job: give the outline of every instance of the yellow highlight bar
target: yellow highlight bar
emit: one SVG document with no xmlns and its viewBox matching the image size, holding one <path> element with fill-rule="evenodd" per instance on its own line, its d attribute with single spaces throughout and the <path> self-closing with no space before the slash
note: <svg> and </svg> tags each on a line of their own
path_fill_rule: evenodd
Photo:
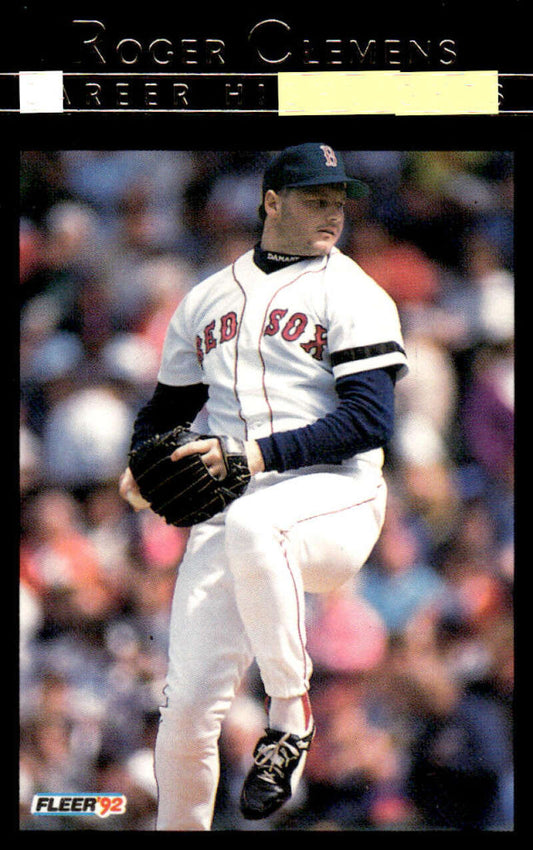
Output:
<svg viewBox="0 0 533 850">
<path fill-rule="evenodd" d="M 396 78 L 397 98 L 396 115 L 443 115 L 498 114 L 498 71 L 469 71 L 467 72 L 411 72 L 404 75 L 400 74 Z"/>
<path fill-rule="evenodd" d="M 278 74 L 278 111 L 280 116 L 391 114 L 400 116 L 417 115 L 474 115 L 498 113 L 498 71 L 468 71 L 406 72 L 386 71 L 346 72 L 282 72 Z"/>
</svg>

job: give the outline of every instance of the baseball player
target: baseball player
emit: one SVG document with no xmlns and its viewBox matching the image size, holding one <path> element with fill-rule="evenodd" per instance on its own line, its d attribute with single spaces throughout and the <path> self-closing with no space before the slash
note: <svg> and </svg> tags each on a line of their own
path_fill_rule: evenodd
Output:
<svg viewBox="0 0 533 850">
<path fill-rule="evenodd" d="M 159 796 L 156 829 L 177 831 L 210 830 L 219 775 L 218 744 L 221 726 L 248 666 L 255 657 L 268 699 L 268 727 L 255 748 L 253 764 L 243 786 L 240 804 L 244 818 L 259 819 L 270 815 L 292 796 L 315 731 L 309 693 L 312 662 L 306 650 L 305 593 L 327 593 L 353 577 L 365 562 L 381 532 L 386 502 L 386 485 L 382 474 L 383 448 L 392 434 L 395 381 L 408 370 L 397 310 L 390 296 L 335 246 L 342 233 L 346 199 L 359 196 L 367 189 L 347 175 L 340 155 L 324 144 L 308 143 L 284 149 L 265 170 L 260 214 L 264 224 L 260 243 L 227 267 L 195 286 L 179 305 L 169 325 L 154 396 L 137 416 L 131 445 L 179 423 L 190 425 L 205 405 L 210 434 L 174 451 L 173 460 L 199 453 L 212 476 L 223 480 L 227 470 L 217 434 L 242 439 L 251 477 L 246 491 L 221 513 L 193 527 L 177 579 L 171 615 L 168 677 L 155 750 L 155 767 Z M 137 510 L 147 506 L 129 468 L 121 477 L 120 492 Z"/>
</svg>

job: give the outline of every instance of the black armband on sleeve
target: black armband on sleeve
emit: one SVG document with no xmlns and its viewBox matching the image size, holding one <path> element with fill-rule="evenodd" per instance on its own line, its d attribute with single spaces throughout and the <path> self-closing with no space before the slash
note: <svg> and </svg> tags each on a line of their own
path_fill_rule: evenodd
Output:
<svg viewBox="0 0 533 850">
<path fill-rule="evenodd" d="M 156 433 L 163 433 L 179 425 L 189 426 L 207 401 L 208 393 L 208 387 L 202 383 L 186 386 L 173 386 L 161 383 L 157 383 L 153 396 L 139 411 L 134 422 L 131 444 L 131 450 Z"/>
</svg>

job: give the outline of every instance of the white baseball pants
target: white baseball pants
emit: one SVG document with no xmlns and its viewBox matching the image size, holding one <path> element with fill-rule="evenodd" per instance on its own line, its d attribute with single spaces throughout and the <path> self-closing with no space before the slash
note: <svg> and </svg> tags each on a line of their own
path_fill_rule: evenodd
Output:
<svg viewBox="0 0 533 850">
<path fill-rule="evenodd" d="M 356 475 L 343 473 L 338 466 L 314 468 L 296 473 L 255 475 L 246 492 L 222 514 L 194 528 L 177 579 L 171 615 L 168 677 L 155 750 L 155 767 L 159 796 L 157 829 L 171 831 L 210 830 L 219 775 L 218 742 L 221 726 L 248 666 L 255 656 L 266 692 L 270 697 L 294 697 L 307 692 L 313 665 L 306 651 L 305 592 L 328 592 L 353 577 L 367 559 L 380 533 L 385 513 L 386 487 L 379 468 L 369 466 Z"/>
</svg>

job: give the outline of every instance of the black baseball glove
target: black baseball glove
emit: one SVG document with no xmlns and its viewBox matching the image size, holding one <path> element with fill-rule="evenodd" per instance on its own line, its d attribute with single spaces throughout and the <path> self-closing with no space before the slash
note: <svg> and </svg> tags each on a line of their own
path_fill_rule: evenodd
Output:
<svg viewBox="0 0 533 850">
<path fill-rule="evenodd" d="M 189 527 L 204 521 L 223 510 L 245 491 L 251 477 L 243 441 L 230 437 L 218 436 L 227 471 L 226 477 L 222 480 L 215 479 L 208 471 L 199 454 L 195 454 L 176 461 L 171 461 L 170 456 L 178 447 L 195 440 L 209 437 L 195 433 L 181 425 L 170 431 L 150 438 L 129 453 L 129 467 L 144 499 L 149 502 L 152 510 L 165 519 L 167 523 L 181 527 Z"/>
</svg>

